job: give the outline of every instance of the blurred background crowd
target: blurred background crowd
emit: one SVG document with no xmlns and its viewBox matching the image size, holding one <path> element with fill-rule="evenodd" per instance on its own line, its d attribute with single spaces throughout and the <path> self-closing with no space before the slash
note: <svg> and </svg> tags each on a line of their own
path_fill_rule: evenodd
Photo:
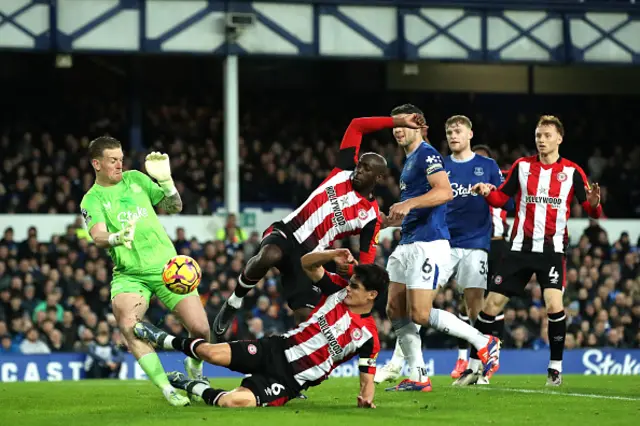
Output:
<svg viewBox="0 0 640 426">
<path fill-rule="evenodd" d="M 636 97 L 495 95 L 371 92 L 342 86 L 339 67 L 328 63 L 296 64 L 318 77 L 309 82 L 303 69 L 294 73 L 284 64 L 278 71 L 291 76 L 287 84 L 301 86 L 285 88 L 264 80 L 259 88 L 252 85 L 256 76 L 269 80 L 274 68 L 262 65 L 242 71 L 246 82 L 240 98 L 241 203 L 245 206 L 295 206 L 302 202 L 334 165 L 340 139 L 352 116 L 387 115 L 394 105 L 411 101 L 426 112 L 429 142 L 447 155 L 443 124 L 448 116 L 461 113 L 470 117 L 474 125 L 474 143 L 491 146 L 501 167 L 506 169 L 517 158 L 534 152 L 533 131 L 538 115 L 551 112 L 562 119 L 568 132 L 560 153 L 583 166 L 591 181 L 601 183 L 605 216 L 612 218 L 640 218 L 640 146 L 634 138 L 640 132 L 640 123 L 635 117 Z M 197 67 L 187 58 L 179 64 L 163 63 L 163 67 L 150 66 L 141 104 L 127 102 L 127 86 L 102 64 L 80 61 L 67 73 L 36 74 L 38 63 L 23 67 L 12 65 L 25 76 L 7 88 L 7 97 L 15 100 L 0 116 L 0 213 L 52 213 L 79 214 L 79 201 L 95 180 L 86 149 L 91 138 L 108 133 L 125 143 L 125 169 L 143 169 L 143 158 L 151 149 L 170 153 L 174 178 L 184 201 L 183 215 L 210 215 L 223 203 L 223 117 L 219 84 L 221 78 L 208 67 Z M 126 350 L 110 309 L 109 288 L 112 264 L 106 253 L 92 244 L 79 218 L 49 241 L 38 239 L 38 224 L 33 224 L 25 241 L 15 241 L 13 228 L 5 229 L 0 242 L 0 353 L 46 353 L 62 351 L 91 351 L 98 344 Z M 569 317 L 566 347 L 640 347 L 640 241 L 630 241 L 628 235 L 609 235 L 594 221 L 575 247 L 570 247 L 565 298 Z M 194 257 L 202 267 L 203 277 L 199 291 L 210 322 L 236 285 L 239 273 L 258 247 L 259 234 L 241 231 L 232 216 L 214 241 L 186 240 L 183 230 L 171 236 L 178 252 Z M 278 271 L 273 271 L 250 293 L 226 339 L 255 338 L 284 331 L 293 325 L 291 312 L 281 299 Z M 543 348 L 547 346 L 546 318 L 540 288 L 533 277 L 526 297 L 512 300 L 505 312 L 505 345 L 512 348 Z M 367 136 L 362 148 L 385 154 L 391 168 L 387 181 L 375 190 L 383 212 L 399 197 L 398 178 L 405 155 L 394 145 L 390 131 Z M 178 335 L 186 333 L 179 320 L 153 299 L 147 318 Z M 383 348 L 392 348 L 395 338 L 380 298 L 375 314 Z M 459 303 L 454 282 L 437 296 L 436 306 L 455 312 Z M 454 348 L 457 342 L 440 333 L 423 332 L 423 344 L 428 348 Z M 383 266 L 400 238 L 397 231 L 391 239 L 381 239 L 377 262 Z M 166 88 L 178 71 L 185 82 L 178 94 Z M 574 206 L 571 217 L 585 217 L 579 205 Z M 348 240 L 342 244 L 357 251 L 357 246 Z"/>
</svg>

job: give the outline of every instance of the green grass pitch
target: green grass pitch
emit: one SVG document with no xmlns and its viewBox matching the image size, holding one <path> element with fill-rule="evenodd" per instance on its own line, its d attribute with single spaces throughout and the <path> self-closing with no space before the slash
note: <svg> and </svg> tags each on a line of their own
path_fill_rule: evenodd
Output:
<svg viewBox="0 0 640 426">
<path fill-rule="evenodd" d="M 545 388 L 545 376 L 503 376 L 497 375 L 489 386 L 475 386 L 464 388 L 452 388 L 448 377 L 432 377 L 434 389 L 431 393 L 398 393 L 384 392 L 385 385 L 378 385 L 375 401 L 379 408 L 373 410 L 355 409 L 358 379 L 334 378 L 308 391 L 309 400 L 294 400 L 284 407 L 233 410 L 207 406 L 203 403 L 181 408 L 169 407 L 159 391 L 146 381 L 97 381 L 18 383 L 0 383 L 0 425 L 5 426 L 69 426 L 84 425 L 143 426 L 243 425 L 311 426 L 442 425 L 507 425 L 511 426 L 538 425 L 550 426 L 589 425 L 640 425 L 640 376 L 564 376 L 565 384 L 559 388 Z M 212 380 L 215 386 L 230 388 L 239 384 L 237 379 Z"/>
</svg>

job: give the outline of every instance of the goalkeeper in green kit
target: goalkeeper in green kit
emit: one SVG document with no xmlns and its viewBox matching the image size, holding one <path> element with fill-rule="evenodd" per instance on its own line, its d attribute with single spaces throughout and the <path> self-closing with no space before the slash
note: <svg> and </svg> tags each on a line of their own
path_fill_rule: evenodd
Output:
<svg viewBox="0 0 640 426">
<path fill-rule="evenodd" d="M 189 399 L 176 391 L 170 384 L 158 356 L 149 344 L 136 338 L 133 333 L 133 326 L 143 318 L 148 308 L 150 297 L 154 294 L 172 311 L 179 317 L 192 337 L 209 340 L 210 329 L 206 314 L 196 291 L 186 295 L 177 295 L 167 290 L 162 280 L 162 269 L 166 262 L 177 254 L 172 242 L 166 233 L 154 210 L 155 205 L 170 214 L 181 212 L 182 202 L 172 180 L 169 159 L 166 154 L 152 153 L 146 157 L 145 167 L 149 175 L 157 180 L 157 184 L 145 174 L 135 170 L 123 172 L 123 152 L 119 141 L 110 137 L 100 137 L 90 142 L 89 149 L 91 161 L 96 173 L 95 183 L 85 195 L 81 203 L 81 210 L 88 229 L 96 245 L 107 249 L 115 265 L 111 285 L 111 295 L 113 311 L 121 331 L 131 351 L 151 381 L 162 390 L 163 394 L 170 404 L 176 406 L 189 405 Z M 184 364 L 188 377 L 202 379 L 202 361 L 186 358 Z"/>
</svg>

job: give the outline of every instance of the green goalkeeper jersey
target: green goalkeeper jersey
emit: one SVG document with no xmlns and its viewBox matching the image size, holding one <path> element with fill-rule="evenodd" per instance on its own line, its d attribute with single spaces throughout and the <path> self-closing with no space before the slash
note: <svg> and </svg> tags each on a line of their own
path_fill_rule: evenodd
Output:
<svg viewBox="0 0 640 426">
<path fill-rule="evenodd" d="M 132 248 L 128 249 L 123 245 L 109 248 L 109 253 L 115 265 L 114 272 L 125 274 L 146 274 L 161 273 L 163 267 L 169 259 L 177 254 L 173 244 L 155 213 L 154 206 L 164 198 L 164 194 L 161 188 L 148 176 L 141 172 L 134 170 L 124 172 L 121 180 L 118 184 L 107 187 L 94 184 L 84 196 L 81 205 L 81 211 L 89 232 L 95 224 L 102 222 L 106 224 L 107 230 L 111 233 L 118 232 L 132 219 L 136 220 L 136 224 Z"/>
</svg>

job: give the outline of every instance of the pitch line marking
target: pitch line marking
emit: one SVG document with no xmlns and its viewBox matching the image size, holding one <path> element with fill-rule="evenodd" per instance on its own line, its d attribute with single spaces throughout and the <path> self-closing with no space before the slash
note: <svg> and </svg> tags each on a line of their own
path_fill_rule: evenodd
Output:
<svg viewBox="0 0 640 426">
<path fill-rule="evenodd" d="M 640 398 L 618 396 L 614 396 L 595 394 L 573 393 L 566 393 L 554 391 L 547 391 L 528 389 L 506 388 L 499 388 L 477 387 L 479 389 L 490 391 L 499 391 L 519 393 L 554 395 L 576 397 L 581 398 L 604 399 L 610 400 L 633 401 L 640 401 Z"/>
</svg>

